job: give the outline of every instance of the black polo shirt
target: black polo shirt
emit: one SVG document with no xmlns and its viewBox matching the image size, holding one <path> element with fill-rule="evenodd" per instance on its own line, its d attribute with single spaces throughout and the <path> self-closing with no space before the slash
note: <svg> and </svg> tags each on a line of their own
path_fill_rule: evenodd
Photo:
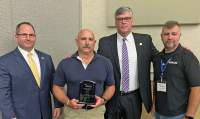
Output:
<svg viewBox="0 0 200 119">
<path fill-rule="evenodd" d="M 86 69 L 83 67 L 82 63 L 78 58 L 77 60 L 78 53 L 76 53 L 70 58 L 66 58 L 61 61 L 58 66 L 55 75 L 53 83 L 60 86 L 65 86 L 63 85 L 67 84 L 67 96 L 71 99 L 76 98 L 74 99 L 78 99 L 79 97 L 79 88 L 80 82 L 84 81 L 85 80 L 90 80 L 95 82 L 96 84 L 96 95 L 101 97 L 104 91 L 104 87 L 107 86 L 114 85 L 114 79 L 113 72 L 113 68 L 111 63 L 110 60 L 100 55 L 95 53 L 94 57 Z"/>
<path fill-rule="evenodd" d="M 156 111 L 162 115 L 169 116 L 173 116 L 185 113 L 187 108 L 188 98 L 189 100 L 190 87 L 199 86 L 200 86 L 200 67 L 198 59 L 197 59 L 193 53 L 179 45 L 175 51 L 171 53 L 167 53 L 167 54 L 163 51 L 156 56 L 154 60 L 154 72 L 155 92 L 155 98 L 156 104 L 155 102 Z M 165 92 L 157 91 L 156 85 L 156 81 L 160 81 L 161 68 L 160 70 L 161 59 L 166 63 L 168 59 L 170 59 L 171 57 L 171 62 L 170 60 L 168 64 L 164 73 L 164 75 L 163 80 L 166 81 L 167 87 L 167 91 Z"/>
</svg>

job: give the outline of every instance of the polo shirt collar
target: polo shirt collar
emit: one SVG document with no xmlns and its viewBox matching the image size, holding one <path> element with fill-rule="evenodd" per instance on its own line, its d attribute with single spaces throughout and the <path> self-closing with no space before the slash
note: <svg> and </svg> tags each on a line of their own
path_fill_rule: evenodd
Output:
<svg viewBox="0 0 200 119">
<path fill-rule="evenodd" d="M 169 59 L 167 58 L 171 57 L 181 51 L 182 47 L 180 43 L 176 49 L 174 49 L 176 50 L 170 53 L 165 53 L 165 52 L 164 48 L 161 52 L 161 57 L 164 58 Z"/>
<path fill-rule="evenodd" d="M 72 58 L 76 58 L 77 60 L 77 56 L 79 56 L 78 51 L 77 50 L 72 56 Z M 97 54 L 94 50 L 94 56 L 92 60 L 92 61 L 96 59 L 97 58 Z"/>
<path fill-rule="evenodd" d="M 181 50 L 182 47 L 180 43 L 176 49 L 174 49 L 176 50 L 170 53 L 165 53 L 165 49 L 163 49 L 161 53 L 164 54 L 173 54 Z"/>
</svg>

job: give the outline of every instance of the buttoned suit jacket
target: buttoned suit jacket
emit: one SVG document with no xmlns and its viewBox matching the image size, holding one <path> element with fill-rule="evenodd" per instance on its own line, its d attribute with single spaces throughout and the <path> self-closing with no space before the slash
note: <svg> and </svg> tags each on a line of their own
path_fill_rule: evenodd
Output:
<svg viewBox="0 0 200 119">
<path fill-rule="evenodd" d="M 50 56 L 41 52 L 37 50 L 36 51 L 37 54 L 39 59 L 41 71 L 41 83 L 40 88 L 39 88 L 29 67 L 23 56 L 18 49 L 17 47 L 15 50 L 5 55 L 0 58 L 0 102 L 3 119 L 10 119 L 15 116 L 19 119 L 41 119 L 42 116 L 43 118 L 44 119 L 51 119 L 52 117 L 52 112 L 51 97 L 50 92 L 52 88 L 53 74 L 55 71 L 54 66 L 52 60 Z M 59 106 L 63 105 L 57 101 L 55 101 L 55 105 L 59 107 Z"/>
<path fill-rule="evenodd" d="M 149 112 L 150 112 L 152 105 L 151 87 L 150 74 L 150 64 L 152 60 L 153 56 L 155 56 L 158 52 L 154 46 L 152 42 L 152 39 L 150 35 L 144 34 L 133 33 L 136 48 L 137 56 L 138 76 L 139 86 L 139 90 L 141 98 L 148 113 Z M 117 98 L 120 94 L 120 88 L 121 76 L 119 62 L 118 54 L 117 49 L 117 33 L 116 33 L 109 36 L 104 37 L 100 39 L 98 49 L 98 53 L 110 59 L 112 63 L 114 72 L 114 74 L 116 89 L 115 93 L 111 100 L 106 104 L 106 111 L 111 112 L 109 113 L 115 112 L 117 108 L 116 107 L 118 102 L 118 98 Z"/>
</svg>

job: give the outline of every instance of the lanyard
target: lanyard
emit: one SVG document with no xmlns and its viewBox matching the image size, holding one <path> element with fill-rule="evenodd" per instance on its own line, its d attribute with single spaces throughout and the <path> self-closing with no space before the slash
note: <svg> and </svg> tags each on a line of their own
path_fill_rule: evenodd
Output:
<svg viewBox="0 0 200 119">
<path fill-rule="evenodd" d="M 172 58 L 169 58 L 165 64 L 161 58 L 160 66 L 161 74 L 160 73 L 161 82 L 162 82 L 164 74 L 164 73 L 166 70 L 167 65 L 168 65 Z"/>
</svg>

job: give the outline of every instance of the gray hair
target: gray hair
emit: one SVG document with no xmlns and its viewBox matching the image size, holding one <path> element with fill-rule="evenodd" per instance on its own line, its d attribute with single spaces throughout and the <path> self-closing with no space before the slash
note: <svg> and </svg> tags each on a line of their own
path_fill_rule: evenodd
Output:
<svg viewBox="0 0 200 119">
<path fill-rule="evenodd" d="M 133 13 L 131 8 L 126 6 L 121 6 L 123 7 L 118 8 L 115 13 L 115 17 L 124 13 L 125 12 L 130 12 L 132 15 Z"/>
<path fill-rule="evenodd" d="M 172 28 L 175 26 L 181 27 L 179 23 L 177 21 L 171 20 L 169 21 L 167 21 L 163 26 L 163 28 L 171 29 Z"/>
</svg>

